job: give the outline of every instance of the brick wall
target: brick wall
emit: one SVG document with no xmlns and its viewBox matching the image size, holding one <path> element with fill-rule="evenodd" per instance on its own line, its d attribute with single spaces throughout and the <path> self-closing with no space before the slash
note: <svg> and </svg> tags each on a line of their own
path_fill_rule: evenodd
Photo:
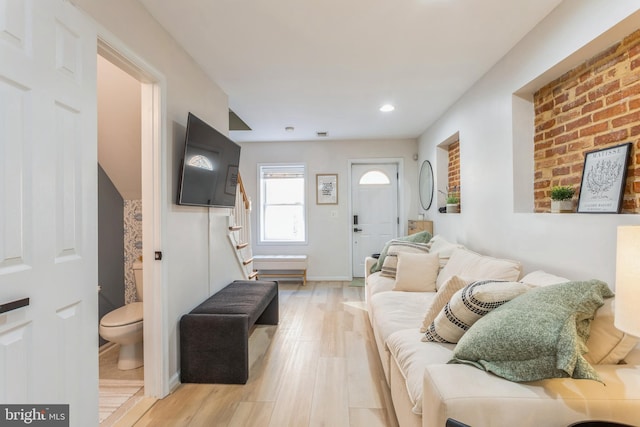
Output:
<svg viewBox="0 0 640 427">
<path fill-rule="evenodd" d="M 455 191 L 459 198 L 460 194 L 460 144 L 458 140 L 448 146 L 448 188 L 450 192 Z"/>
<path fill-rule="evenodd" d="M 550 188 L 556 185 L 573 185 L 577 190 L 576 201 L 581 181 L 585 153 L 627 142 L 633 142 L 624 195 L 623 213 L 640 213 L 640 29 L 621 41 L 538 90 L 534 95 L 535 116 L 534 159 L 535 168 L 534 185 L 535 212 L 548 212 L 550 208 Z"/>
</svg>

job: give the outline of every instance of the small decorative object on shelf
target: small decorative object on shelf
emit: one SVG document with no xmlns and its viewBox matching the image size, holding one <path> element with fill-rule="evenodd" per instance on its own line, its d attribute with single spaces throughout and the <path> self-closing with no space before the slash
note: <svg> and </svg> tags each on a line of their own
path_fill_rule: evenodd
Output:
<svg viewBox="0 0 640 427">
<path fill-rule="evenodd" d="M 574 211 L 573 197 L 575 193 L 575 188 L 568 186 L 554 186 L 551 190 L 551 213 L 570 213 Z"/>
<path fill-rule="evenodd" d="M 446 213 L 459 213 L 460 211 L 459 187 L 455 186 L 450 189 L 448 189 L 448 193 L 446 201 Z"/>
</svg>

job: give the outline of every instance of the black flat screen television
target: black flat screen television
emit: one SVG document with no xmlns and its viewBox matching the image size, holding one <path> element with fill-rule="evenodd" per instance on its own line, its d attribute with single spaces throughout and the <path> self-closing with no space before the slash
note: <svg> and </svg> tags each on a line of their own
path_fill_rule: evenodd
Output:
<svg viewBox="0 0 640 427">
<path fill-rule="evenodd" d="M 184 155 L 181 167 L 177 200 L 177 204 L 182 205 L 217 207 L 234 207 L 238 177 L 238 170 L 241 147 L 208 124 L 189 112 L 185 141 Z"/>
</svg>

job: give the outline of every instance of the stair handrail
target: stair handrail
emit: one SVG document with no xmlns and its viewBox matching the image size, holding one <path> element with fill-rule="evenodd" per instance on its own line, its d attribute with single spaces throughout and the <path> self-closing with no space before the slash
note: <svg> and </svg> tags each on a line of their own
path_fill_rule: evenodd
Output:
<svg viewBox="0 0 640 427">
<path fill-rule="evenodd" d="M 250 201 L 250 200 L 247 195 L 246 192 L 240 173 L 238 173 L 237 181 L 238 183 L 240 192 L 245 209 L 249 210 L 251 206 Z"/>
</svg>

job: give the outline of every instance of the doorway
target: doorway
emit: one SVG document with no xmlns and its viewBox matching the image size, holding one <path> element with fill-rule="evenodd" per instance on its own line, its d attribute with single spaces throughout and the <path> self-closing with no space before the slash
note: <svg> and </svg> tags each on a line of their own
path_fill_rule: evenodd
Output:
<svg viewBox="0 0 640 427">
<path fill-rule="evenodd" d="M 351 197 L 352 277 L 363 277 L 365 257 L 380 251 L 387 241 L 398 236 L 399 222 L 399 163 L 390 161 L 382 163 L 351 163 Z"/>
<path fill-rule="evenodd" d="M 100 319 L 123 306 L 142 301 L 142 294 L 138 291 L 133 268 L 142 258 L 143 242 L 142 238 L 141 131 L 141 82 L 99 54 L 97 60 L 98 163 L 98 273 L 99 287 L 98 302 Z M 143 397 L 144 373 L 143 366 L 122 370 L 118 368 L 120 348 L 119 340 L 107 341 L 101 335 L 99 352 L 99 422 L 104 425 L 109 425 L 135 404 Z"/>
<path fill-rule="evenodd" d="M 114 37 L 105 32 L 99 35 L 97 42 L 98 56 L 103 58 L 137 81 L 140 86 L 140 160 L 139 168 L 142 226 L 143 301 L 144 329 L 143 333 L 144 359 L 144 393 L 146 397 L 161 398 L 169 394 L 168 361 L 166 346 L 168 330 L 164 320 L 166 316 L 166 306 L 163 302 L 166 272 L 162 262 L 155 259 L 162 247 L 164 231 L 162 227 L 162 181 L 163 173 L 161 157 L 163 151 L 164 141 L 162 120 L 164 113 L 161 96 L 165 91 L 166 84 L 163 76 Z"/>
</svg>

